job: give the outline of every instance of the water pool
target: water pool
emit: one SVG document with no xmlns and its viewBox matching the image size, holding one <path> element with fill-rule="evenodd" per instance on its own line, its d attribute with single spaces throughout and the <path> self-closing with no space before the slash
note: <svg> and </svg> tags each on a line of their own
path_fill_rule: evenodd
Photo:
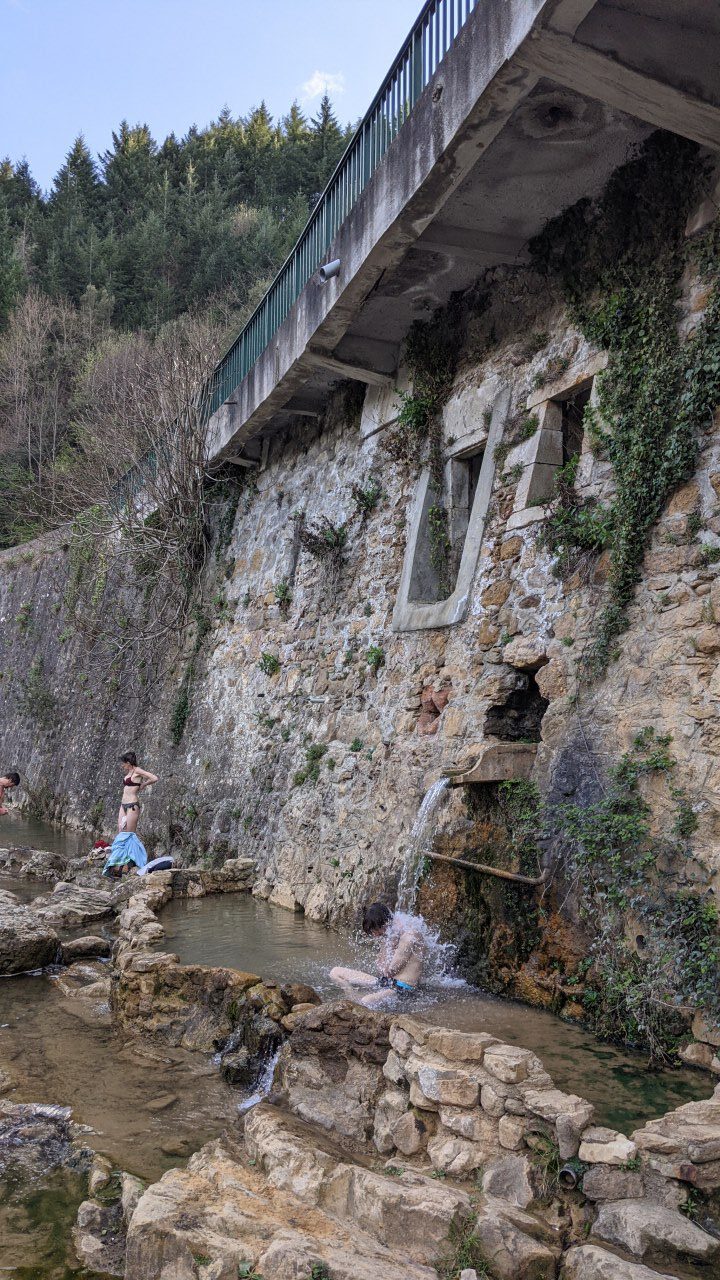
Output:
<svg viewBox="0 0 720 1280">
<path fill-rule="evenodd" d="M 598 1122 L 628 1132 L 647 1120 L 689 1100 L 710 1096 L 714 1083 L 701 1073 L 688 1069 L 648 1071 L 644 1057 L 601 1041 L 583 1029 L 548 1012 L 491 996 L 457 982 L 441 984 L 402 1004 L 402 1009 L 432 1022 L 467 1031 L 487 1031 L 508 1042 L 535 1050 L 560 1089 L 580 1095 L 595 1103 Z M 341 994 L 329 979 L 329 970 L 336 964 L 372 969 L 376 946 L 365 938 L 354 939 L 306 919 L 301 913 L 293 913 L 244 894 L 173 900 L 160 915 L 167 934 L 159 949 L 175 951 L 182 962 L 231 967 L 256 973 L 269 980 L 307 982 L 325 998 L 334 998 Z"/>
</svg>

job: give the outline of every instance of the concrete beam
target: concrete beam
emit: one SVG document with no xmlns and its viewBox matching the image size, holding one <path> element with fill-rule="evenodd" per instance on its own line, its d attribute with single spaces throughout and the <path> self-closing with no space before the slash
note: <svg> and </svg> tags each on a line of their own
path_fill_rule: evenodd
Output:
<svg viewBox="0 0 720 1280">
<path fill-rule="evenodd" d="M 472 260 L 486 266 L 494 266 L 502 262 L 510 262 L 514 263 L 523 259 L 523 244 L 513 238 L 487 232 L 458 227 L 441 222 L 437 222 L 430 225 L 414 247 L 418 250 L 429 252 L 439 252 Z"/>
<path fill-rule="evenodd" d="M 592 97 L 648 123 L 686 137 L 712 149 L 720 150 L 720 108 L 630 67 L 615 59 L 554 32 L 535 30 L 527 39 L 516 56 L 518 63 L 527 69 L 586 96 Z"/>
<path fill-rule="evenodd" d="M 309 346 L 305 353 L 310 363 L 317 367 L 331 371 L 342 377 L 362 382 L 368 385 L 381 386 L 393 386 L 393 380 L 389 375 L 342 360 Z"/>
<path fill-rule="evenodd" d="M 599 0 L 558 0 L 558 4 L 547 22 L 548 27 L 554 31 L 570 36 L 575 35 L 581 23 L 585 20 L 596 5 Z"/>
</svg>

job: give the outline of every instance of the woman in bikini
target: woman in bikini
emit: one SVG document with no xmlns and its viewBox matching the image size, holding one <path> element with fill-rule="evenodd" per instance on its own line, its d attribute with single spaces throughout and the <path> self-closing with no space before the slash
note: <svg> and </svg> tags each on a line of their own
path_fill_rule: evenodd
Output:
<svg viewBox="0 0 720 1280">
<path fill-rule="evenodd" d="M 124 869 L 134 865 L 140 872 L 148 864 L 147 852 L 136 834 L 140 810 L 139 795 L 142 790 L 158 781 L 157 776 L 138 767 L 136 753 L 128 751 L 121 758 L 124 772 L 123 781 L 124 786 L 118 818 L 118 834 L 115 838 L 102 874 L 116 878 L 122 876 Z"/>
<path fill-rule="evenodd" d="M 137 766 L 137 755 L 131 751 L 127 751 L 121 758 L 124 772 L 123 783 L 123 793 L 118 818 L 118 832 L 136 832 L 140 811 L 139 795 L 142 790 L 158 782 L 157 776 Z"/>
</svg>

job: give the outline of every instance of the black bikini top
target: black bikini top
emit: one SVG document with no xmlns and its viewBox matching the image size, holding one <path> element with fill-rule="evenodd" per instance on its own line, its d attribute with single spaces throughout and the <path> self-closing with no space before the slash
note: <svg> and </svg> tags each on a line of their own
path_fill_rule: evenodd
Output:
<svg viewBox="0 0 720 1280">
<path fill-rule="evenodd" d="M 124 786 L 128 787 L 132 786 L 133 787 L 140 786 L 142 780 L 134 781 L 131 776 L 128 776 L 123 779 Z"/>
</svg>

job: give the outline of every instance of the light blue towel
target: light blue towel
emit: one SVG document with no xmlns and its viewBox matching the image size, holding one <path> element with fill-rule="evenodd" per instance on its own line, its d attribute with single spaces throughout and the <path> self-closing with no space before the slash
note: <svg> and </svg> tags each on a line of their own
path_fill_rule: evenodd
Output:
<svg viewBox="0 0 720 1280">
<path fill-rule="evenodd" d="M 148 860 L 146 851 L 142 843 L 134 832 L 121 832 L 115 838 L 112 845 L 110 854 L 103 870 L 103 874 L 107 873 L 109 868 L 117 866 L 121 867 L 130 863 L 134 864 L 139 868 L 144 868 Z"/>
</svg>

